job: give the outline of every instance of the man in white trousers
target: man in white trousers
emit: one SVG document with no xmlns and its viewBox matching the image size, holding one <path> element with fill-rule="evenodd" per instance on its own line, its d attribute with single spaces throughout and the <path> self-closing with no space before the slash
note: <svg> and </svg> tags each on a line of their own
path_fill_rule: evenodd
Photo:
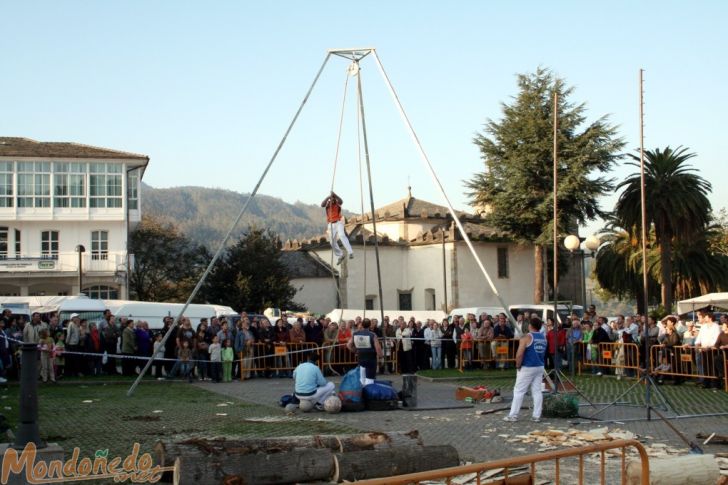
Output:
<svg viewBox="0 0 728 485">
<path fill-rule="evenodd" d="M 335 394 L 335 384 L 325 379 L 320 369 L 316 364 L 318 356 L 315 352 L 310 352 L 307 356 L 307 361 L 298 365 L 293 373 L 294 381 L 294 391 L 297 398 L 301 401 L 311 401 L 316 409 L 323 410 L 323 406 L 326 399 Z"/>
<path fill-rule="evenodd" d="M 353 252 L 345 231 L 341 210 L 343 200 L 332 191 L 330 195 L 325 198 L 321 205 L 326 209 L 327 223 L 329 224 L 330 236 L 330 241 L 334 255 L 337 257 L 337 264 L 341 264 L 344 258 L 344 254 L 338 244 L 338 239 L 342 242 L 348 254 L 350 259 L 353 258 Z"/>
<path fill-rule="evenodd" d="M 541 320 L 535 317 L 530 320 L 528 328 L 529 332 L 520 339 L 516 357 L 517 378 L 514 387 L 513 400 L 509 415 L 505 417 L 503 421 L 516 422 L 526 392 L 530 388 L 533 401 L 533 408 L 532 421 L 539 422 L 541 417 L 543 400 L 542 393 L 542 385 L 544 370 L 544 362 L 547 346 L 547 342 L 544 334 L 540 332 L 542 325 Z"/>
</svg>

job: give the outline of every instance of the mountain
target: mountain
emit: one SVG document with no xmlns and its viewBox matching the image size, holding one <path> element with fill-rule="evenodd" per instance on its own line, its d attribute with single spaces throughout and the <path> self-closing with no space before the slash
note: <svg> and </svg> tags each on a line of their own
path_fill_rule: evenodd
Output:
<svg viewBox="0 0 728 485">
<path fill-rule="evenodd" d="M 199 187 L 154 188 L 142 183 L 142 213 L 173 224 L 179 228 L 181 232 L 194 241 L 214 249 L 224 236 L 249 195 L 223 189 Z M 235 241 L 250 226 L 270 229 L 279 235 L 282 240 L 311 237 L 325 232 L 325 214 L 320 206 L 298 202 L 291 204 L 278 198 L 258 194 L 252 202 L 233 235 Z"/>
</svg>

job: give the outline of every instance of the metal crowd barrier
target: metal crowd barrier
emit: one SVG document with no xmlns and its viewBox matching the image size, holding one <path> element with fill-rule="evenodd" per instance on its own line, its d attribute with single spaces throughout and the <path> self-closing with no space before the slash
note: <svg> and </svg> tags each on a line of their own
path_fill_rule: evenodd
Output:
<svg viewBox="0 0 728 485">
<path fill-rule="evenodd" d="M 725 379 L 726 359 L 728 352 L 712 348 L 700 348 L 692 346 L 683 346 L 667 347 L 663 345 L 655 345 L 650 348 L 650 371 L 660 375 L 682 378 L 715 379 L 720 379 L 719 370 L 723 368 L 723 378 Z M 663 364 L 669 365 L 669 369 L 664 368 L 657 370 Z M 728 383 L 725 387 L 728 391 Z"/>
<path fill-rule="evenodd" d="M 321 350 L 316 343 L 308 342 L 298 343 L 272 344 L 262 343 L 255 343 L 249 346 L 245 351 L 238 354 L 237 364 L 241 366 L 240 381 L 250 377 L 254 374 L 271 374 L 276 375 L 289 373 L 304 360 L 306 351 L 313 351 L 321 354 Z"/>
<path fill-rule="evenodd" d="M 465 355 L 466 349 L 460 347 L 458 363 L 459 371 L 464 372 L 466 363 L 471 364 L 478 364 L 484 367 L 492 366 L 498 368 L 506 368 L 510 363 L 514 363 L 518 345 L 519 339 L 499 339 L 490 340 L 480 339 L 472 339 L 473 347 L 471 350 L 471 358 L 467 359 Z"/>
<path fill-rule="evenodd" d="M 580 373 L 582 367 L 595 367 L 603 369 L 615 369 L 615 373 L 619 375 L 623 374 L 625 370 L 631 370 L 635 376 L 640 367 L 640 348 L 638 344 L 634 343 L 613 342 L 603 343 L 597 345 L 581 343 L 575 343 L 575 347 L 579 349 L 581 358 L 579 368 Z"/>
<path fill-rule="evenodd" d="M 600 457 L 599 464 L 599 476 L 601 485 L 607 484 L 606 459 L 606 453 L 611 450 L 620 450 L 620 460 L 621 484 L 627 485 L 627 458 L 626 449 L 631 448 L 636 449 L 639 455 L 641 469 L 640 484 L 645 485 L 650 484 L 649 473 L 649 460 L 645 449 L 637 440 L 617 440 L 608 442 L 598 443 L 579 448 L 570 448 L 542 453 L 481 463 L 390 477 L 358 481 L 359 485 L 405 485 L 437 480 L 451 483 L 451 479 L 464 475 L 476 474 L 475 483 L 479 485 L 485 480 L 481 478 L 481 474 L 487 471 L 497 469 L 503 469 L 504 479 L 497 483 L 509 483 L 510 469 L 524 465 L 529 467 L 530 479 L 527 483 L 539 483 L 537 465 L 547 462 L 555 462 L 555 471 L 553 475 L 549 472 L 544 472 L 543 476 L 553 481 L 558 485 L 561 481 L 561 460 L 569 458 L 578 458 L 579 466 L 577 483 L 582 484 L 595 482 L 585 480 L 585 459 L 589 454 L 598 453 Z M 610 476 L 610 484 L 614 478 Z"/>
</svg>

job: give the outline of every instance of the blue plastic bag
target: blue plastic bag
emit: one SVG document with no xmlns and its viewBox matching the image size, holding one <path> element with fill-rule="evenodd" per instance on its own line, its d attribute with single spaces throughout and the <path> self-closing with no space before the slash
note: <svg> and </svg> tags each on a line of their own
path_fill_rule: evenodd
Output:
<svg viewBox="0 0 728 485">
<path fill-rule="evenodd" d="M 355 368 L 347 372 L 341 382 L 339 390 L 339 397 L 343 404 L 350 403 L 362 403 L 362 388 L 360 380 L 360 372 L 359 367 L 355 367 Z"/>
</svg>

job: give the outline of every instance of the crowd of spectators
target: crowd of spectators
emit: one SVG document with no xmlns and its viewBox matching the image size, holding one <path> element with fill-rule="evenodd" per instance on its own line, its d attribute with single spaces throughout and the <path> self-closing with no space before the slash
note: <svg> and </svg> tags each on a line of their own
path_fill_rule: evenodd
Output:
<svg viewBox="0 0 728 485">
<path fill-rule="evenodd" d="M 98 322 L 88 321 L 75 314 L 60 323 L 57 314 L 31 314 L 30 322 L 6 309 L 0 318 L 0 378 L 16 377 L 20 341 L 38 344 L 40 352 L 39 378 L 46 382 L 69 376 L 136 375 L 150 357 L 154 357 L 152 375 L 159 379 L 179 378 L 220 382 L 251 378 L 291 377 L 292 371 L 302 360 L 302 352 L 322 346 L 322 365 L 327 373 L 342 373 L 357 364 L 346 345 L 352 334 L 362 323 L 363 317 L 336 322 L 326 318 L 283 316 L 272 323 L 264 316 L 243 314 L 236 320 L 214 317 L 201 319 L 195 328 L 185 316 L 172 330 L 167 340 L 162 340 L 174 321 L 165 317 L 162 329 L 151 331 L 147 322 L 114 315 L 107 310 Z M 710 352 L 711 363 L 703 350 L 728 348 L 728 320 L 722 315 L 720 325 L 714 323 L 712 313 L 700 312 L 700 329 L 691 322 L 683 322 L 672 316 L 658 322 L 651 317 L 618 315 L 610 321 L 590 308 L 582 318 L 574 314 L 555 330 L 553 318 L 548 318 L 543 330 L 547 340 L 547 368 L 562 365 L 573 371 L 579 363 L 588 365 L 597 376 L 613 371 L 619 379 L 633 371 L 618 364 L 639 362 L 641 368 L 646 368 L 645 351 L 635 352 L 635 346 L 617 345 L 612 365 L 602 365 L 598 348 L 601 343 L 637 344 L 650 347 L 660 344 L 659 373 L 667 374 L 677 365 L 675 349 L 695 346 L 698 375 L 708 365 L 722 376 L 723 366 L 724 352 Z M 435 321 L 385 317 L 382 323 L 371 317 L 371 329 L 382 341 L 383 354 L 379 372 L 411 373 L 428 369 L 446 369 L 506 368 L 511 366 L 518 338 L 526 333 L 530 315 L 517 315 L 515 325 L 504 314 L 490 315 L 484 313 L 478 316 L 471 314 Z M 720 381 L 703 379 L 704 386 L 714 385 Z M 674 376 L 675 383 L 682 383 L 682 377 Z"/>
</svg>

